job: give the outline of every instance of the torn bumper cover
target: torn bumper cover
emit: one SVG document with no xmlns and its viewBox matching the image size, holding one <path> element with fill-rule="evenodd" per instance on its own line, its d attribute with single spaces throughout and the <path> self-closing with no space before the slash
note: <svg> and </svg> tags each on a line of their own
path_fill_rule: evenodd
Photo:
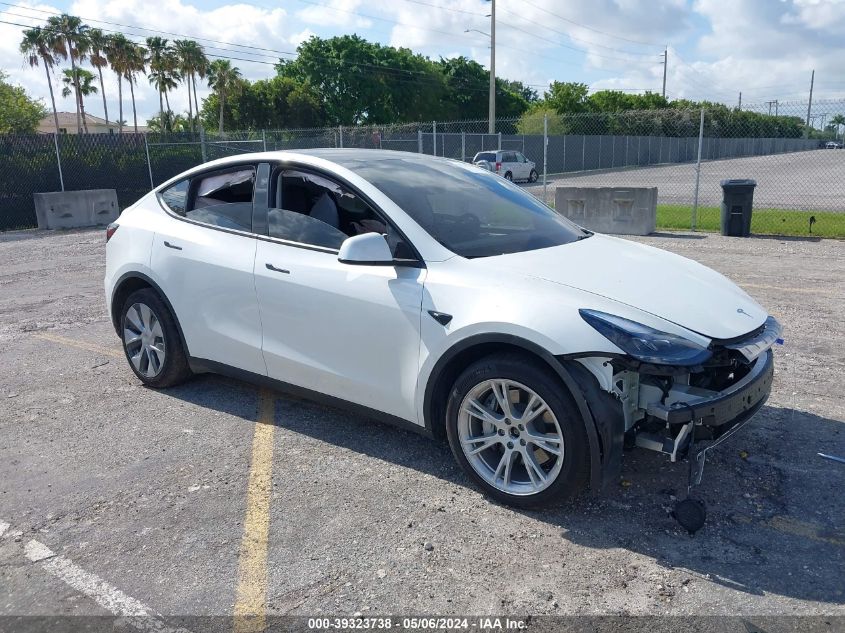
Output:
<svg viewBox="0 0 845 633">
<path fill-rule="evenodd" d="M 647 414 L 670 424 L 680 424 L 695 421 L 705 426 L 715 427 L 732 426 L 750 418 L 765 402 L 771 390 L 774 370 L 773 351 L 769 348 L 757 358 L 750 372 L 737 382 L 721 391 L 672 403 L 650 403 L 647 408 Z"/>
</svg>

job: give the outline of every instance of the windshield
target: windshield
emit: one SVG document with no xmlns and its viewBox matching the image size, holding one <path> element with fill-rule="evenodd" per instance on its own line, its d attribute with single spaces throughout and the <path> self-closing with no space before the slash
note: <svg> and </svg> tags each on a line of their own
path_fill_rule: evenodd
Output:
<svg viewBox="0 0 845 633">
<path fill-rule="evenodd" d="M 407 213 L 435 239 L 454 253 L 467 258 L 484 257 L 534 250 L 566 244 L 590 235 L 519 187 L 496 175 L 457 161 L 420 160 L 397 157 L 341 162 L 374 185 Z"/>
</svg>

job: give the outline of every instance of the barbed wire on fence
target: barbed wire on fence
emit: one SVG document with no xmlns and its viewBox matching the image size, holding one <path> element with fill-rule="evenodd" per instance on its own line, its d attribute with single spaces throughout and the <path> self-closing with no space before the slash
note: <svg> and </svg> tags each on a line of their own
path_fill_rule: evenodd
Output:
<svg viewBox="0 0 845 633">
<path fill-rule="evenodd" d="M 23 228 L 36 225 L 32 193 L 65 189 L 115 188 L 123 209 L 150 189 L 193 166 L 221 157 L 265 151 L 279 151 L 326 147 L 380 149 L 429 154 L 469 162 L 481 151 L 517 152 L 536 164 L 542 183 L 525 183 L 529 191 L 551 204 L 556 186 L 646 186 L 658 188 L 658 225 L 667 228 L 691 228 L 695 200 L 694 175 L 700 175 L 698 228 L 715 229 L 721 196 L 720 179 L 744 177 L 757 179 L 755 231 L 776 233 L 812 230 L 807 214 L 813 214 L 816 232 L 845 237 L 845 193 L 842 182 L 845 152 L 835 152 L 845 131 L 845 101 L 816 102 L 810 112 L 811 126 L 806 125 L 808 105 L 794 102 L 770 104 L 746 106 L 743 110 L 717 107 L 702 110 L 672 108 L 656 110 L 565 114 L 542 112 L 497 120 L 494 134 L 489 134 L 487 120 L 430 122 L 293 129 L 230 131 L 222 135 L 211 132 L 102 135 L 48 135 L 0 136 L 0 229 Z"/>
</svg>

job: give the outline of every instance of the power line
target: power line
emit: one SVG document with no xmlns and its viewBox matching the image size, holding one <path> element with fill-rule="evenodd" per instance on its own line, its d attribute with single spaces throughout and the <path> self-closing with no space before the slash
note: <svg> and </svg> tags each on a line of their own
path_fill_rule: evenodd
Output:
<svg viewBox="0 0 845 633">
<path fill-rule="evenodd" d="M 597 33 L 617 39 L 641 45 L 648 46 L 657 47 L 657 44 L 627 38 L 600 30 L 575 21 L 555 13 L 537 5 L 527 0 L 521 0 L 522 3 L 546 13 L 566 22 Z"/>
<path fill-rule="evenodd" d="M 515 12 L 504 9 L 499 10 L 514 16 L 523 21 L 559 34 L 572 40 L 582 42 L 588 45 L 606 49 L 618 53 L 643 57 L 649 56 L 649 54 L 640 53 L 611 47 L 588 40 L 576 37 L 564 31 L 559 30 L 545 24 L 527 18 Z M 409 2 L 417 0 L 415 0 L 403 0 Z"/>
</svg>

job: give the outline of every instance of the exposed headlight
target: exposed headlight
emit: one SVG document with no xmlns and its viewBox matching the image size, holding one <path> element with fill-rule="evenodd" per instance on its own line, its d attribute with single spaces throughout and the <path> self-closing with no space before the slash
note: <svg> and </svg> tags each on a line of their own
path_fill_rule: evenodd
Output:
<svg viewBox="0 0 845 633">
<path fill-rule="evenodd" d="M 701 364 L 712 356 L 711 351 L 681 336 L 656 330 L 640 323 L 614 315 L 589 309 L 582 309 L 578 311 L 586 322 L 631 357 L 642 362 L 659 365 L 690 366 Z"/>
</svg>

